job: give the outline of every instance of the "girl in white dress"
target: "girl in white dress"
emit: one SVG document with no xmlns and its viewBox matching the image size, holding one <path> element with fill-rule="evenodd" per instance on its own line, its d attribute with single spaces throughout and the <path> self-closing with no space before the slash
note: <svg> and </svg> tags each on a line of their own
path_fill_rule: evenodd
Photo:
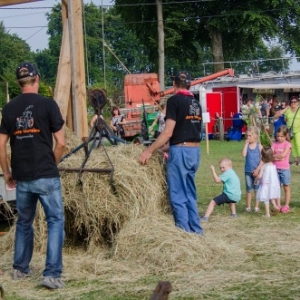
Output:
<svg viewBox="0 0 300 300">
<path fill-rule="evenodd" d="M 270 213 L 269 202 L 271 201 L 274 207 L 274 212 L 279 212 L 280 208 L 276 204 L 275 199 L 280 198 L 280 185 L 277 173 L 276 167 L 273 163 L 274 157 L 273 151 L 271 147 L 263 147 L 261 154 L 261 159 L 264 164 L 260 170 L 256 180 L 259 180 L 259 186 L 256 197 L 259 202 L 264 202 L 265 206 L 265 217 L 270 217 Z"/>
</svg>

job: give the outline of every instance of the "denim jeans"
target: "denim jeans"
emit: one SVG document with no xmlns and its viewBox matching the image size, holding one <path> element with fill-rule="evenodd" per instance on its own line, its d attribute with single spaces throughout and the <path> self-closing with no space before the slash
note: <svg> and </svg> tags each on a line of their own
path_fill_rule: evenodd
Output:
<svg viewBox="0 0 300 300">
<path fill-rule="evenodd" d="M 200 147 L 171 146 L 169 152 L 167 167 L 167 180 L 169 192 L 169 196 L 175 222 L 175 225 L 186 231 L 201 234 L 203 233 L 200 223 L 200 219 L 197 204 L 197 196 L 195 183 L 194 181 L 196 172 L 200 163 Z"/>
<path fill-rule="evenodd" d="M 62 270 L 62 250 L 64 238 L 64 212 L 62 198 L 60 178 L 45 178 L 29 181 L 17 181 L 16 199 L 18 216 L 16 226 L 15 251 L 13 268 L 25 273 L 29 273 L 29 265 L 32 258 L 34 239 L 34 232 L 33 223 L 36 211 L 37 202 L 39 199 L 45 211 L 48 232 L 47 245 L 47 252 L 45 269 L 42 275 L 56 278 L 61 276 Z"/>
</svg>

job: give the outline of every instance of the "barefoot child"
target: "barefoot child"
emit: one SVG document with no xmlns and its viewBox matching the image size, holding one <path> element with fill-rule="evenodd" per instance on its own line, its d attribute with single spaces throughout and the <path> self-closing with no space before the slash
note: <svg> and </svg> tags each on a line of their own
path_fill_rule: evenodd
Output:
<svg viewBox="0 0 300 300">
<path fill-rule="evenodd" d="M 276 167 L 273 163 L 274 158 L 273 151 L 271 147 L 263 147 L 261 154 L 262 154 L 262 162 L 264 163 L 261 168 L 256 180 L 259 180 L 259 187 L 256 195 L 257 197 L 257 201 L 264 202 L 265 206 L 265 217 L 270 217 L 270 213 L 269 202 L 273 204 L 275 211 L 279 212 L 279 208 L 276 204 L 275 198 L 276 199 L 280 198 L 280 186 L 278 177 Z"/>
<path fill-rule="evenodd" d="M 274 153 L 274 159 L 273 163 L 275 164 L 280 183 L 283 185 L 285 196 L 285 203 L 283 207 L 281 207 L 280 198 L 276 199 L 276 204 L 280 209 L 281 213 L 289 213 L 290 209 L 289 205 L 291 196 L 290 185 L 290 181 L 291 177 L 289 161 L 292 147 L 290 141 L 289 143 L 289 139 L 288 128 L 285 126 L 281 126 L 277 129 L 276 136 L 276 141 L 272 145 L 272 149 Z"/>
<path fill-rule="evenodd" d="M 235 206 L 236 202 L 240 201 L 241 197 L 241 193 L 240 182 L 239 178 L 235 172 L 232 168 L 232 161 L 228 158 L 224 158 L 219 161 L 219 166 L 222 173 L 219 177 L 216 173 L 213 165 L 210 166 L 211 171 L 212 171 L 215 182 L 219 183 L 223 182 L 223 190 L 222 194 L 218 196 L 211 200 L 207 208 L 205 215 L 201 220 L 204 221 L 208 221 L 209 216 L 213 211 L 215 206 L 218 205 L 218 206 L 225 203 L 228 203 L 230 208 L 232 217 L 236 217 L 236 208 Z"/>
<path fill-rule="evenodd" d="M 261 164 L 260 165 L 261 159 L 261 154 L 262 146 L 259 142 L 259 129 L 254 126 L 249 126 L 246 132 L 246 141 L 244 147 L 242 151 L 242 155 L 245 159 L 245 170 L 246 192 L 246 212 L 251 212 L 251 208 L 252 192 L 256 193 L 258 189 L 258 184 L 255 184 L 255 177 L 258 175 Z M 256 202 L 255 209 L 257 213 L 259 210 L 259 204 L 260 203 Z"/>
</svg>

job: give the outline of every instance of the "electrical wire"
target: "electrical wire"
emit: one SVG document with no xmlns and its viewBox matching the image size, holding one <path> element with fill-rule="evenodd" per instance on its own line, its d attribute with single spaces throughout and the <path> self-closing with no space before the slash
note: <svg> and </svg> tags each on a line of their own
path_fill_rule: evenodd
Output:
<svg viewBox="0 0 300 300">
<path fill-rule="evenodd" d="M 142 3 L 137 3 L 131 4 L 133 3 L 121 4 L 111 4 L 103 5 L 103 7 L 110 7 L 114 6 L 119 7 L 128 7 L 145 5 L 149 6 L 150 5 L 156 5 L 156 3 L 154 2 L 148 2 L 150 3 L 146 3 L 140 4 Z M 212 2 L 217 0 L 190 0 L 188 1 L 176 1 L 166 2 L 162 2 L 163 5 L 178 4 L 195 3 L 208 2 Z M 0 9 L 9 9 L 13 10 L 20 9 L 50 9 L 53 7 L 26 7 L 22 8 L 16 7 L 8 7 L 10 8 L 5 7 L 1 7 Z"/>
<path fill-rule="evenodd" d="M 46 27 L 42 28 L 41 28 L 30 36 L 24 41 L 27 41 L 32 37 L 38 33 L 43 29 Z"/>
</svg>

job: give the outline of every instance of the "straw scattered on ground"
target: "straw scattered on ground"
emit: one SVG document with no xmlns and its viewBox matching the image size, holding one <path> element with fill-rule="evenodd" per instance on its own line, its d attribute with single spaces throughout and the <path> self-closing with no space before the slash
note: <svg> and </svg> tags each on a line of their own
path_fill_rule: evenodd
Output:
<svg viewBox="0 0 300 300">
<path fill-rule="evenodd" d="M 132 295 L 132 299 L 148 299 L 158 279 L 169 280 L 174 287 L 169 299 L 254 299 L 275 299 L 274 294 L 284 295 L 284 299 L 296 299 L 300 292 L 298 283 L 300 279 L 299 264 L 300 239 L 294 238 L 299 235 L 300 226 L 298 221 L 293 221 L 293 216 L 297 214 L 294 208 L 288 216 L 279 215 L 269 220 L 261 218 L 260 214 L 241 214 L 238 219 L 231 219 L 228 211 L 217 210 L 212 216 L 210 222 L 202 224 L 205 231 L 205 236 L 190 234 L 176 228 L 168 205 L 164 175 L 159 155 L 155 156 L 148 166 L 140 166 L 137 161 L 138 156 L 142 150 L 142 146 L 130 145 L 106 148 L 114 167 L 114 185 L 116 192 L 112 189 L 109 175 L 86 172 L 82 174 L 83 185 L 78 185 L 78 173 L 61 172 L 66 215 L 66 245 L 64 249 L 64 267 L 63 278 L 67 284 L 67 289 L 51 292 L 43 289 L 40 285 L 45 258 L 46 240 L 46 226 L 42 209 L 39 206 L 35 223 L 35 248 L 32 264 L 34 275 L 29 281 L 13 282 L 10 278 L 13 252 L 14 225 L 8 234 L 1 238 L 0 248 L 1 254 L 1 267 L 5 273 L 0 278 L 11 299 L 22 297 L 26 299 L 107 299 L 114 296 L 119 297 Z M 99 148 L 92 151 L 86 167 L 93 168 L 107 168 L 109 165 L 103 149 Z M 81 150 L 59 165 L 62 167 L 79 167 L 84 157 Z M 81 142 L 74 137 L 74 145 L 68 140 L 68 149 L 72 149 Z M 286 216 L 290 219 L 288 228 Z M 285 292 L 285 285 L 290 288 Z M 204 171 L 201 176 L 207 176 Z"/>
</svg>

